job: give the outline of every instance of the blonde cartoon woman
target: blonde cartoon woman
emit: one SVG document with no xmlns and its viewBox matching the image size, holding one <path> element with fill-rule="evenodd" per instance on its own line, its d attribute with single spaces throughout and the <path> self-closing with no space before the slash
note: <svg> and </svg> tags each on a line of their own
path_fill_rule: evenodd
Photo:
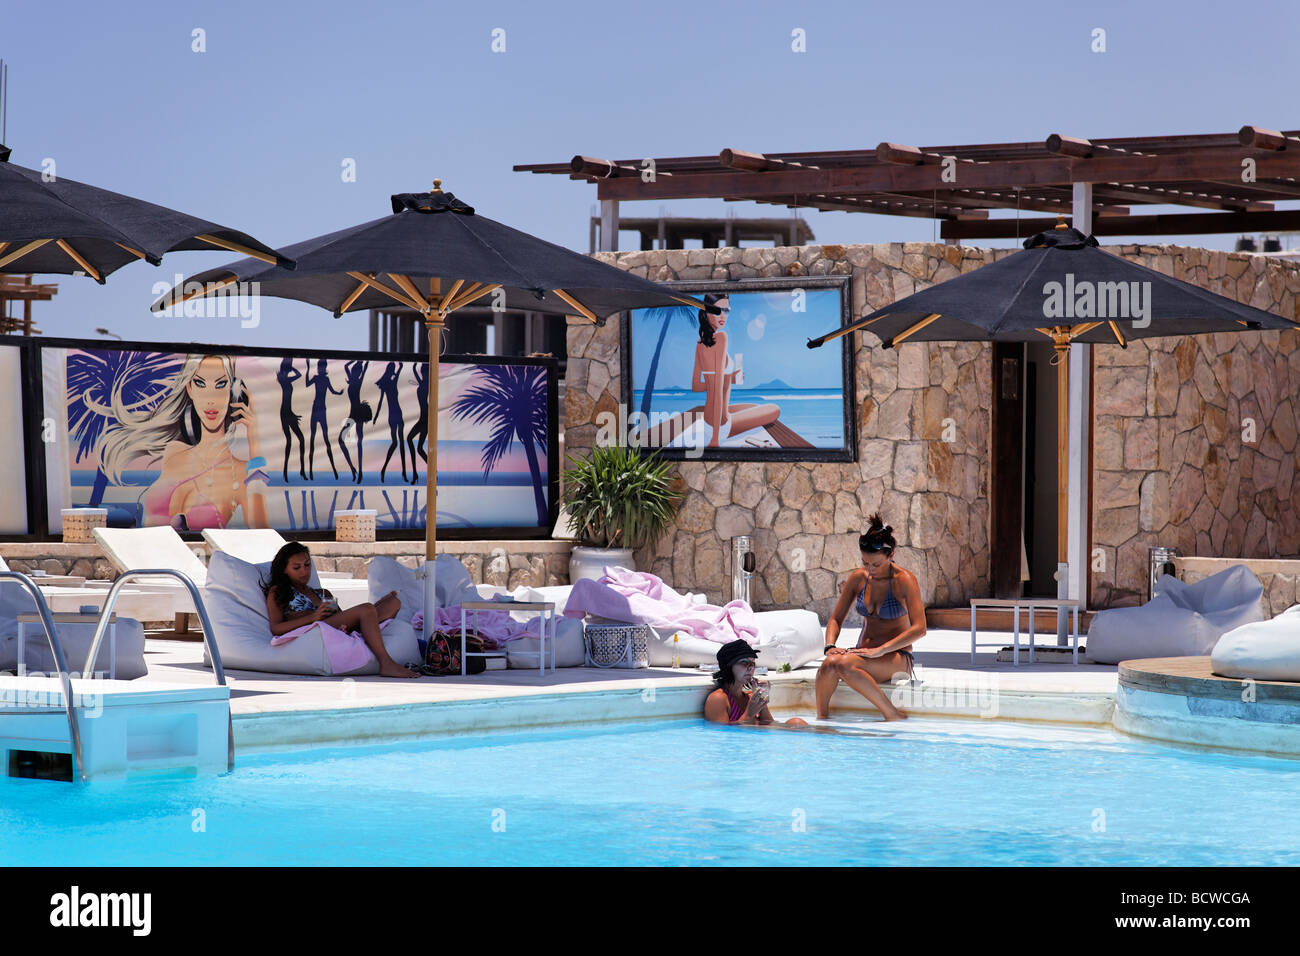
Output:
<svg viewBox="0 0 1300 956">
<path fill-rule="evenodd" d="M 139 458 L 161 463 L 159 476 L 143 495 L 144 525 L 170 525 L 180 532 L 229 527 L 236 511 L 242 509 L 246 528 L 268 527 L 264 491 L 267 480 L 266 460 L 260 455 L 257 422 L 251 399 L 236 376 L 234 357 L 214 355 L 190 355 L 165 395 L 150 413 L 139 414 L 127 410 L 118 389 L 111 396 L 112 411 L 120 424 L 105 435 L 101 453 L 102 469 L 111 482 L 120 484 L 122 471 Z M 245 427 L 250 459 L 236 457 L 230 445 L 237 424 Z"/>
<path fill-rule="evenodd" d="M 729 426 L 728 438 L 758 427 L 770 425 L 779 419 L 780 409 L 776 404 L 730 403 L 730 394 L 733 386 L 738 385 L 741 371 L 733 366 L 732 358 L 727 349 L 727 337 L 723 329 L 730 314 L 730 301 L 726 295 L 706 294 L 702 301 L 720 308 L 718 315 L 699 310 L 699 341 L 696 347 L 691 390 L 706 392 L 704 419 L 711 432 L 709 447 L 718 447 L 723 426 Z"/>
</svg>

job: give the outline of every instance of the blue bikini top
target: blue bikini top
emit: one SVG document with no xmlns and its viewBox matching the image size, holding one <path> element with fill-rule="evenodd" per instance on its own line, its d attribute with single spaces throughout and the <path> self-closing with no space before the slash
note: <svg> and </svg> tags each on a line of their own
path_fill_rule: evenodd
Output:
<svg viewBox="0 0 1300 956">
<path fill-rule="evenodd" d="M 908 613 L 906 607 L 898 601 L 893 592 L 891 580 L 888 592 L 874 616 L 878 619 L 887 620 L 897 619 Z M 868 610 L 865 599 L 870 585 L 870 579 L 857 598 L 856 606 L 859 613 L 865 618 L 873 617 Z"/>
</svg>

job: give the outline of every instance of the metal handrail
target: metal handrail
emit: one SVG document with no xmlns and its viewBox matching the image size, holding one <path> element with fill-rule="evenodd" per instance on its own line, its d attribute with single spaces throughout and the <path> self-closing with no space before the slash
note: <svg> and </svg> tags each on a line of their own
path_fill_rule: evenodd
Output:
<svg viewBox="0 0 1300 956">
<path fill-rule="evenodd" d="M 188 590 L 192 598 L 218 685 L 227 687 L 220 655 L 215 642 L 215 634 L 199 590 L 189 577 L 176 569 L 133 569 L 121 573 L 110 587 L 98 620 L 87 658 L 86 669 L 92 668 L 105 634 L 119 593 L 126 582 L 136 577 L 161 575 L 177 578 Z M 233 719 L 228 710 L 228 770 L 234 769 Z"/>
<path fill-rule="evenodd" d="M 70 678 L 66 661 L 49 606 L 36 583 L 28 576 L 19 572 L 6 570 L 0 572 L 0 579 L 14 580 L 25 588 L 33 598 L 48 640 L 61 683 L 75 761 L 74 773 L 82 782 L 86 780 L 80 733 L 77 721 Z"/>
</svg>

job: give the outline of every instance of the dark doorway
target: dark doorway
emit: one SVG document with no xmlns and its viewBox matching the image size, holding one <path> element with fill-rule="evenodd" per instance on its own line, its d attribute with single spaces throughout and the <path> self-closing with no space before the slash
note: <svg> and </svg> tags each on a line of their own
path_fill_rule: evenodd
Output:
<svg viewBox="0 0 1300 956">
<path fill-rule="evenodd" d="M 1012 598 L 1021 596 L 1021 551 L 1022 523 L 1025 517 L 1023 503 L 1026 396 L 1023 344 L 993 343 L 992 459 L 990 468 L 991 532 L 989 540 L 993 597 Z"/>
</svg>

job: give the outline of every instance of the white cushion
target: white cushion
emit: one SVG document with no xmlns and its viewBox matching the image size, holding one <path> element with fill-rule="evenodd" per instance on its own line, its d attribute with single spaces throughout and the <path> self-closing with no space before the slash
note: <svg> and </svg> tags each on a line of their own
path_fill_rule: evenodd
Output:
<svg viewBox="0 0 1300 956">
<path fill-rule="evenodd" d="M 580 619 L 558 617 L 556 621 L 554 662 L 556 667 L 579 667 L 585 664 L 586 655 L 583 624 Z M 508 666 L 514 669 L 537 669 L 540 639 L 533 637 L 521 637 L 508 642 L 506 646 Z M 552 660 L 549 632 L 546 653 L 546 667 L 550 669 Z"/>
<path fill-rule="evenodd" d="M 1294 605 L 1272 620 L 1250 623 L 1227 632 L 1216 643 L 1211 654 L 1211 666 L 1213 673 L 1224 677 L 1263 680 L 1300 682 L 1300 605 Z"/>
<path fill-rule="evenodd" d="M 392 591 L 397 591 L 402 605 L 396 619 L 410 621 L 416 612 L 423 609 L 423 570 L 406 567 L 388 556 L 375 556 L 368 562 L 367 577 L 371 602 L 377 601 Z M 438 607 L 446 607 L 480 599 L 468 571 L 460 561 L 450 554 L 438 555 L 435 564 L 435 597 Z"/>
</svg>

